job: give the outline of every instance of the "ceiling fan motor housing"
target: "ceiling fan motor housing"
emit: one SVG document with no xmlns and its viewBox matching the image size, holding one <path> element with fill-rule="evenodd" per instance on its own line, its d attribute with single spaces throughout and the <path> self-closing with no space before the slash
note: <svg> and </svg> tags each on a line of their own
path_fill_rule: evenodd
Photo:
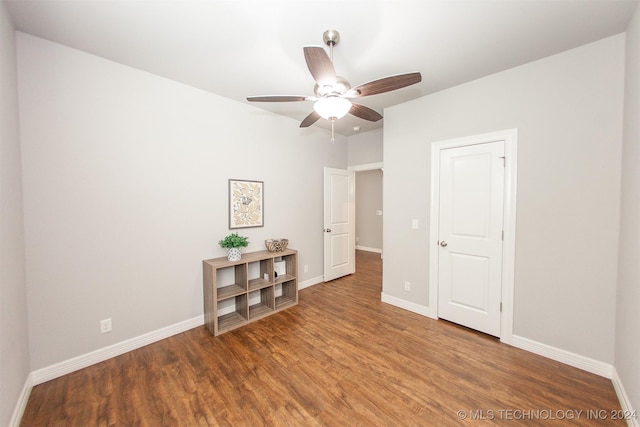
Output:
<svg viewBox="0 0 640 427">
<path fill-rule="evenodd" d="M 350 90 L 351 86 L 349 82 L 344 78 L 336 75 L 336 80 L 331 84 L 323 84 L 321 87 L 317 82 L 314 86 L 314 92 L 317 97 L 323 97 L 329 95 L 336 95 L 343 96 Z"/>
<path fill-rule="evenodd" d="M 323 39 L 324 43 L 328 46 L 334 46 L 339 42 L 340 38 L 339 32 L 335 30 L 328 30 L 323 33 Z"/>
</svg>

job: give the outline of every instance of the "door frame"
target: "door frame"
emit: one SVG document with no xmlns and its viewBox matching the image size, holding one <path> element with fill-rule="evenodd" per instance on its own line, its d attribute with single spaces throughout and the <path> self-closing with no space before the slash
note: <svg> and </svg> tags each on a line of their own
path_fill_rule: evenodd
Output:
<svg viewBox="0 0 640 427">
<path fill-rule="evenodd" d="M 515 257 L 516 225 L 517 162 L 517 148 L 518 132 L 517 128 L 458 138 L 434 142 L 431 146 L 431 191 L 430 210 L 429 275 L 429 305 L 428 316 L 438 320 L 438 253 L 439 205 L 440 169 L 440 150 L 499 141 L 504 141 L 505 158 L 504 193 L 504 234 L 502 264 L 502 288 L 501 292 L 502 302 L 500 337 L 501 342 L 512 344 L 513 338 L 513 309 Z"/>
</svg>

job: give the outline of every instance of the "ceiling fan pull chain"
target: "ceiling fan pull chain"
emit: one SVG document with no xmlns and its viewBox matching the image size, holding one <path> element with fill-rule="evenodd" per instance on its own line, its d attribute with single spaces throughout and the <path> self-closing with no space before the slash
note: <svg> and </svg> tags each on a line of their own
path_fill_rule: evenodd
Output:
<svg viewBox="0 0 640 427">
<path fill-rule="evenodd" d="M 334 134 L 334 130 L 335 118 L 331 118 L 331 142 L 334 142 L 335 140 Z"/>
</svg>

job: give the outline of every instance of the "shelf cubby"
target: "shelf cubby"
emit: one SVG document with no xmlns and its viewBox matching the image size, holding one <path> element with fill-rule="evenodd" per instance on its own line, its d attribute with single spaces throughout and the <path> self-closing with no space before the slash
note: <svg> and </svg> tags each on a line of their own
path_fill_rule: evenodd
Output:
<svg viewBox="0 0 640 427">
<path fill-rule="evenodd" d="M 246 293 L 224 300 L 220 300 L 216 303 L 217 307 L 217 322 L 219 331 L 223 332 L 229 330 L 230 330 L 247 322 L 248 318 L 248 298 Z"/>
<path fill-rule="evenodd" d="M 292 279 L 275 285 L 275 290 L 275 309 L 278 310 L 297 304 L 297 285 L 296 280 Z"/>
<path fill-rule="evenodd" d="M 282 255 L 276 259 L 276 261 L 284 262 L 285 266 L 285 273 L 278 275 L 275 281 L 277 283 L 281 283 L 289 281 L 295 279 L 297 276 L 297 263 L 295 255 Z"/>
<path fill-rule="evenodd" d="M 274 276 L 273 267 L 273 258 L 269 259 L 264 259 L 259 261 L 255 261 L 248 264 L 249 278 L 248 284 L 250 292 L 264 288 L 272 285 Z"/>
<path fill-rule="evenodd" d="M 239 265 L 225 267 L 216 270 L 216 277 L 217 301 L 233 297 L 245 293 L 247 290 L 247 272 L 246 265 L 239 264 Z"/>
<path fill-rule="evenodd" d="M 274 286 L 260 289 L 249 293 L 249 320 L 253 320 L 270 314 L 275 310 L 274 290 Z"/>
</svg>

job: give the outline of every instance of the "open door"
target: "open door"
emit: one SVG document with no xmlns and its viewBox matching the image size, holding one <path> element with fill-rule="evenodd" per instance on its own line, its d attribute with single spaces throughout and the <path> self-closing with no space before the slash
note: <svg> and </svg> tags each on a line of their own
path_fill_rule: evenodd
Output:
<svg viewBox="0 0 640 427">
<path fill-rule="evenodd" d="M 324 282 L 329 281 L 355 272 L 355 172 L 325 167 L 324 174 Z"/>
</svg>

